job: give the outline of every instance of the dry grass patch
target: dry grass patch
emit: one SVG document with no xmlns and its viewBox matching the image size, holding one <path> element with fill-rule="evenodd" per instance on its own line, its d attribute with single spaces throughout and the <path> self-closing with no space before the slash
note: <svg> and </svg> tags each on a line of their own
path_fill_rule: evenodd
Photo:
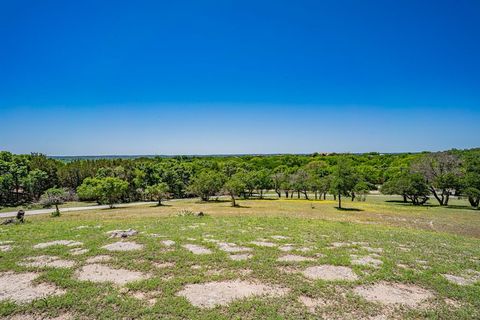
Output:
<svg viewBox="0 0 480 320">
<path fill-rule="evenodd" d="M 84 244 L 81 242 L 70 240 L 56 240 L 54 241 L 46 242 L 37 244 L 32 247 L 35 249 L 42 249 L 47 248 L 53 246 L 66 246 L 71 247 L 80 246 Z"/>
<path fill-rule="evenodd" d="M 240 254 L 235 254 L 229 255 L 229 257 L 231 260 L 238 261 L 242 261 L 247 260 L 252 258 L 254 256 L 251 254 L 242 253 Z"/>
<path fill-rule="evenodd" d="M 92 263 L 107 262 L 112 260 L 113 258 L 111 256 L 107 255 L 99 255 L 97 256 L 91 257 L 86 260 L 86 262 L 90 264 Z"/>
<path fill-rule="evenodd" d="M 278 245 L 276 244 L 271 242 L 265 241 L 253 241 L 249 243 L 253 244 L 257 246 L 264 247 L 275 247 Z"/>
<path fill-rule="evenodd" d="M 297 255 L 288 254 L 290 255 L 285 255 L 278 258 L 277 261 L 280 262 L 299 262 L 310 261 L 314 261 L 316 260 L 310 257 L 306 257 Z"/>
<path fill-rule="evenodd" d="M 220 242 L 216 244 L 218 246 L 220 250 L 231 253 L 247 252 L 252 251 L 254 250 L 251 248 L 239 246 L 237 244 L 231 243 Z"/>
</svg>

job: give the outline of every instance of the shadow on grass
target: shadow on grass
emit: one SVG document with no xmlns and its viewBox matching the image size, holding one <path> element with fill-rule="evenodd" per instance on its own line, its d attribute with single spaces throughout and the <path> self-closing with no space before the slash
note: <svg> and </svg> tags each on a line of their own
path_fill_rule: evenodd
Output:
<svg viewBox="0 0 480 320">
<path fill-rule="evenodd" d="M 453 205 L 447 205 L 449 206 L 444 206 L 444 208 L 451 209 L 455 209 L 468 210 L 479 211 L 479 209 L 476 209 L 470 206 Z"/>
<path fill-rule="evenodd" d="M 161 205 L 156 204 L 149 206 L 153 208 L 156 207 L 160 208 L 163 207 L 170 207 L 173 205 L 167 204 L 162 203 Z"/>
<path fill-rule="evenodd" d="M 341 208 L 335 207 L 335 209 L 337 209 L 339 211 L 346 211 L 359 212 L 364 211 L 363 209 L 355 208 Z"/>
<path fill-rule="evenodd" d="M 235 206 L 231 206 L 231 208 L 240 208 L 238 209 L 245 208 L 252 208 L 250 206 L 246 206 L 237 204 Z"/>
</svg>

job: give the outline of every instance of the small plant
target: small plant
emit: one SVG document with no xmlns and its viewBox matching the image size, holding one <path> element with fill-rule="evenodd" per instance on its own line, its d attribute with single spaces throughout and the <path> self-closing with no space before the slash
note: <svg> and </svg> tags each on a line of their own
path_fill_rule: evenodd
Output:
<svg viewBox="0 0 480 320">
<path fill-rule="evenodd" d="M 195 216 L 195 213 L 193 211 L 185 209 L 183 209 L 178 212 L 177 212 L 176 216 L 180 217 Z"/>
<path fill-rule="evenodd" d="M 46 206 L 55 206 L 55 211 L 51 213 L 52 217 L 59 217 L 60 215 L 60 211 L 58 206 L 64 203 L 68 197 L 68 193 L 65 189 L 59 188 L 51 188 L 47 190 L 46 190 L 44 194 L 42 196 L 40 200 L 41 203 Z"/>
</svg>

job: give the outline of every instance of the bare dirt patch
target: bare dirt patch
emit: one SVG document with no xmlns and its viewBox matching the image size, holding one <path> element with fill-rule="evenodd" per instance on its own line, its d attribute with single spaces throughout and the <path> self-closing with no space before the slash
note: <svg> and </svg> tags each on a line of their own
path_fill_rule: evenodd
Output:
<svg viewBox="0 0 480 320">
<path fill-rule="evenodd" d="M 235 253 L 252 251 L 254 250 L 251 248 L 239 246 L 237 244 L 233 243 L 218 242 L 217 244 L 220 250 L 231 253 Z"/>
<path fill-rule="evenodd" d="M 289 289 L 273 286 L 268 286 L 260 283 L 256 283 L 247 281 L 236 280 L 234 281 L 212 282 L 201 284 L 193 284 L 187 285 L 176 295 L 184 297 L 193 305 L 200 308 L 212 308 L 218 305 L 222 306 L 226 305 L 235 300 L 241 299 L 254 296 L 261 296 L 276 297 L 284 295 L 288 293 Z"/>
<path fill-rule="evenodd" d="M 306 257 L 297 255 L 288 254 L 290 255 L 285 255 L 278 258 L 277 261 L 280 262 L 297 262 L 310 261 L 314 261 L 316 260 L 310 257 Z"/>
<path fill-rule="evenodd" d="M 249 243 L 253 244 L 257 246 L 266 247 L 274 247 L 278 246 L 274 243 L 265 241 L 253 241 Z"/>
<path fill-rule="evenodd" d="M 107 236 L 108 234 L 110 238 L 126 238 L 132 236 L 134 236 L 138 234 L 138 231 L 137 231 L 133 229 L 129 229 L 127 230 L 114 230 L 106 232 Z"/>
<path fill-rule="evenodd" d="M 8 244 L 4 244 L 6 245 L 0 245 L 0 252 L 5 252 L 10 251 L 12 250 L 12 246 Z"/>
<path fill-rule="evenodd" d="M 169 268 L 176 266 L 174 262 L 156 262 L 152 264 L 154 265 L 153 266 L 160 269 Z"/>
<path fill-rule="evenodd" d="M 75 255 L 81 255 L 86 253 L 90 250 L 87 249 L 76 248 L 69 250 L 70 254 Z"/>
<path fill-rule="evenodd" d="M 0 273 L 0 301 L 6 301 L 10 300 L 19 303 L 27 303 L 37 299 L 43 298 L 54 295 L 61 295 L 65 293 L 65 291 L 60 289 L 53 285 L 44 283 L 38 284 L 33 283 L 34 280 L 39 277 L 38 273 L 29 272 L 25 273 L 19 273 L 8 272 L 4 273 Z"/>
<path fill-rule="evenodd" d="M 133 242 L 126 241 L 124 242 L 117 242 L 106 245 L 101 248 L 108 250 L 109 251 L 134 251 L 141 250 L 143 249 L 143 245 Z"/>
<path fill-rule="evenodd" d="M 397 283 L 387 283 L 383 282 L 377 284 L 365 286 L 355 287 L 354 292 L 370 302 L 377 302 L 386 305 L 397 305 L 395 304 L 404 305 L 412 308 L 417 306 L 434 296 L 432 292 L 414 285 L 401 284 Z"/>
<path fill-rule="evenodd" d="M 382 261 L 372 256 L 368 256 L 360 257 L 355 255 L 351 255 L 352 260 L 352 264 L 357 265 L 367 266 L 375 268 L 379 268 L 383 263 Z"/>
<path fill-rule="evenodd" d="M 275 235 L 270 237 L 273 239 L 278 240 L 284 240 L 289 239 L 289 237 L 280 235 Z"/>
<path fill-rule="evenodd" d="M 210 249 L 203 247 L 199 245 L 191 244 L 187 244 L 182 246 L 194 254 L 200 255 L 209 254 L 213 253 Z"/>
<path fill-rule="evenodd" d="M 90 264 L 84 266 L 80 269 L 75 272 L 76 278 L 82 281 L 101 282 L 110 282 L 119 285 L 124 285 L 130 282 L 137 281 L 149 278 L 149 275 L 145 274 L 141 272 L 133 271 L 125 269 L 118 269 L 112 268 L 108 266 L 97 264 Z"/>
<path fill-rule="evenodd" d="M 323 265 L 319 265 L 321 266 L 316 266 L 310 267 L 304 270 L 303 274 L 306 278 L 314 280 L 321 279 L 327 281 L 335 281 L 339 280 L 350 281 L 358 280 L 358 276 L 353 272 L 351 268 L 343 266 Z"/>
<path fill-rule="evenodd" d="M 111 261 L 113 258 L 111 256 L 107 255 L 99 255 L 97 256 L 91 257 L 86 260 L 87 263 L 91 263 L 106 262 Z"/>
<path fill-rule="evenodd" d="M 162 294 L 161 293 L 160 291 L 145 292 L 139 291 L 130 292 L 132 293 L 130 294 L 135 298 L 139 300 L 146 301 L 149 306 L 153 306 L 156 302 L 156 297 L 157 297 Z"/>
<path fill-rule="evenodd" d="M 286 245 L 284 245 L 278 248 L 280 251 L 285 252 L 289 252 L 295 249 L 296 248 L 292 245 L 288 244 Z"/>
<path fill-rule="evenodd" d="M 33 246 L 34 249 L 42 249 L 47 248 L 53 246 L 66 246 L 71 247 L 80 246 L 84 244 L 81 242 L 70 240 L 54 240 L 56 241 L 52 241 L 38 244 Z"/>
<path fill-rule="evenodd" d="M 175 241 L 169 240 L 163 240 L 161 241 L 162 245 L 163 245 L 167 247 L 170 247 L 175 245 Z"/>
<path fill-rule="evenodd" d="M 18 265 L 26 267 L 41 267 L 62 268 L 70 268 L 75 265 L 75 261 L 62 259 L 56 256 L 41 255 L 39 256 L 29 257 L 18 263 Z"/>
<path fill-rule="evenodd" d="M 68 320 L 73 319 L 72 315 L 68 313 L 67 313 L 54 317 L 50 317 L 45 315 L 27 314 L 20 314 L 13 316 L 5 318 L 0 318 L 0 319 L 5 320 Z"/>
<path fill-rule="evenodd" d="M 471 285 L 475 283 L 480 281 L 480 272 L 479 272 L 472 270 L 467 270 L 462 276 L 447 274 L 443 274 L 442 276 L 449 281 L 458 285 L 464 286 Z"/>
<path fill-rule="evenodd" d="M 233 254 L 229 256 L 230 259 L 236 261 L 242 261 L 250 259 L 254 256 L 250 254 L 246 254 L 244 253 L 242 254 Z"/>
</svg>

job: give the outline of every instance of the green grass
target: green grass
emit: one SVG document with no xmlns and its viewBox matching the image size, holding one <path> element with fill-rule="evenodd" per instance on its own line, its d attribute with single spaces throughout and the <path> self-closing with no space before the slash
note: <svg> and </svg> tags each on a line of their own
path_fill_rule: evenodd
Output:
<svg viewBox="0 0 480 320">
<path fill-rule="evenodd" d="M 366 203 L 345 201 L 345 205 L 360 211 L 337 211 L 332 201 L 276 200 L 240 200 L 241 208 L 230 208 L 228 202 L 221 201 L 204 203 L 193 200 L 171 202 L 165 207 L 148 206 L 66 213 L 59 218 L 45 216 L 29 217 L 26 224 L 0 227 L 0 241 L 14 240 L 14 250 L 0 253 L 0 271 L 37 271 L 43 273 L 40 280 L 53 283 L 67 291 L 66 295 L 39 300 L 27 305 L 0 302 L 0 316 L 30 313 L 56 315 L 67 312 L 79 317 L 98 319 L 138 318 L 157 319 L 316 319 L 322 316 L 352 318 L 374 316 L 384 312 L 380 305 L 367 302 L 351 292 L 355 286 L 382 281 L 415 284 L 433 292 L 435 297 L 426 308 L 413 309 L 399 308 L 397 314 L 406 319 L 480 319 L 480 283 L 469 286 L 459 286 L 446 281 L 440 274 L 459 274 L 468 269 L 480 271 L 479 211 L 433 207 L 419 208 L 385 201 L 383 197 L 370 197 Z M 283 286 L 292 289 L 286 296 L 279 298 L 252 298 L 236 301 L 228 306 L 205 310 L 196 308 L 175 294 L 187 284 L 238 278 Z M 42 254 L 54 255 L 77 261 L 77 268 L 84 264 L 86 258 L 101 254 L 108 254 L 115 257 L 108 265 L 147 272 L 153 276 L 149 279 L 127 285 L 130 293 L 116 286 L 77 281 L 73 276 L 75 269 L 41 269 L 21 267 L 15 263 L 24 258 Z M 212 243 L 204 242 L 206 234 L 216 239 L 247 246 L 250 241 L 275 235 L 290 236 L 289 240 L 271 241 L 312 247 L 313 251 L 297 254 L 314 257 L 315 261 L 290 264 L 275 261 L 282 253 L 276 248 L 254 247 L 253 259 L 246 261 L 232 261 Z M 360 276 L 357 282 L 341 282 L 309 281 L 300 274 L 278 272 L 278 266 L 294 266 L 300 269 L 318 264 L 349 265 Z M 100 247 L 114 241 L 105 235 L 106 230 L 133 228 L 141 232 L 131 240 L 146 245 L 143 251 L 109 253 Z M 331 242 L 366 241 L 370 246 L 384 248 L 381 257 L 383 264 L 380 269 L 351 265 L 350 254 L 368 254 L 360 245 L 330 249 Z M 70 248 L 58 246 L 40 250 L 32 249 L 33 245 L 42 242 L 61 239 L 81 241 L 90 251 L 82 256 L 73 256 L 68 253 Z M 319 310 L 317 314 L 312 314 L 296 300 L 301 295 L 324 298 L 334 301 L 333 305 Z M 158 298 L 153 307 L 132 297 L 131 291 L 160 291 Z M 193 255 L 180 246 L 187 243 L 196 243 L 212 249 L 215 254 L 203 256 Z M 207 217 L 176 217 L 175 213 L 182 209 L 206 212 Z M 159 242 L 164 238 L 177 241 L 173 251 L 167 251 Z M 176 262 L 173 268 L 159 269 L 152 266 L 153 262 Z M 460 307 L 454 308 L 444 303 L 446 298 L 457 301 Z M 208 275 L 205 270 L 224 270 L 221 275 Z M 251 275 L 241 275 L 240 269 L 252 269 Z M 409 252 L 399 250 L 399 244 L 410 248 Z M 426 260 L 428 268 L 424 269 L 418 260 Z M 151 237 L 153 233 L 166 236 L 162 238 Z M 398 264 L 408 265 L 408 269 L 399 268 Z M 200 265 L 201 269 L 191 269 L 192 265 Z M 317 253 L 325 254 L 322 258 L 315 257 Z M 429 227 L 430 221 L 438 231 Z M 82 225 L 90 228 L 75 229 Z M 196 223 L 198 228 L 188 228 Z"/>
</svg>

